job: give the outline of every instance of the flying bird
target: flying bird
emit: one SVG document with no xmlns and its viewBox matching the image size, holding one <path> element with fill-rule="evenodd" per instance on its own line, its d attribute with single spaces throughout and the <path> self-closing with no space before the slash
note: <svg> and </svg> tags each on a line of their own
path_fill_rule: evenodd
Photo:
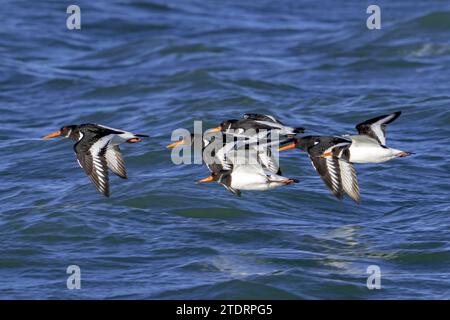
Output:
<svg viewBox="0 0 450 320">
<path fill-rule="evenodd" d="M 211 174 L 206 178 L 196 182 L 201 183 L 215 181 L 222 185 L 228 190 L 237 196 L 241 196 L 241 190 L 254 190 L 265 191 L 280 186 L 298 182 L 297 180 L 283 177 L 277 161 L 270 151 L 270 146 L 278 142 L 264 139 L 264 143 L 259 144 L 260 140 L 268 135 L 268 132 L 262 132 L 244 140 L 234 140 L 227 142 L 227 134 L 221 132 L 221 136 L 208 135 L 214 131 L 209 130 L 203 136 L 193 134 L 167 146 L 169 148 L 173 148 L 180 145 L 193 145 L 197 144 L 202 146 L 202 152 L 209 146 L 213 147 L 212 143 L 218 143 L 215 148 L 211 148 L 211 157 L 207 159 L 204 152 L 204 160 Z"/>
<path fill-rule="evenodd" d="M 267 131 L 242 139 L 237 140 L 227 134 L 222 132 L 218 135 L 209 129 L 205 134 L 192 134 L 166 146 L 169 148 L 174 148 L 181 145 L 192 146 L 201 146 L 204 161 L 211 172 L 217 171 L 209 167 L 219 165 L 221 170 L 229 170 L 229 158 L 236 158 L 239 154 L 239 152 L 250 151 L 258 156 L 251 158 L 267 169 L 281 175 L 281 170 L 277 158 L 272 154 L 270 146 L 279 145 L 281 140 L 271 140 Z M 250 157 L 245 158 L 240 157 L 241 163 L 250 163 Z M 204 152 L 208 146 L 210 153 Z M 284 139 L 281 143 L 288 140 Z"/>
<path fill-rule="evenodd" d="M 228 133 L 232 132 L 233 135 L 237 136 L 242 135 L 246 136 L 255 134 L 262 130 L 271 131 L 276 131 L 280 135 L 292 137 L 299 133 L 303 133 L 305 129 L 301 127 L 296 128 L 284 125 L 281 121 L 270 115 L 265 115 L 253 113 L 244 114 L 243 119 L 233 119 L 227 120 L 222 122 L 218 127 L 211 129 L 212 132 L 223 132 Z"/>
<path fill-rule="evenodd" d="M 257 144 L 261 137 L 268 134 L 263 132 L 243 141 L 233 141 L 227 143 L 215 153 L 214 166 L 207 166 L 211 173 L 208 177 L 197 182 L 200 183 L 215 181 L 221 184 L 228 190 L 239 197 L 242 190 L 266 191 L 280 186 L 298 183 L 298 180 L 285 177 L 281 175 L 281 171 L 277 160 L 270 151 L 271 144 L 276 142 L 271 142 L 261 145 Z M 247 150 L 250 152 L 242 152 Z"/>
<path fill-rule="evenodd" d="M 380 116 L 370 119 L 358 124 L 356 127 L 358 135 L 343 136 L 352 140 L 352 144 L 348 150 L 348 157 L 350 162 L 357 163 L 380 163 L 388 161 L 395 158 L 410 156 L 414 153 L 391 148 L 386 146 L 386 126 L 396 120 L 400 116 L 401 112 L 400 111 L 389 114 Z"/>
<path fill-rule="evenodd" d="M 343 199 L 344 192 L 350 196 L 355 202 L 360 203 L 360 195 L 356 171 L 353 165 L 348 158 L 348 150 L 352 143 L 350 139 L 334 136 L 306 136 L 299 138 L 294 138 L 293 142 L 279 149 L 281 151 L 295 147 L 307 152 L 313 166 L 326 185 L 338 199 Z"/>
<path fill-rule="evenodd" d="M 258 164 L 252 165 L 249 164 L 245 165 L 237 165 L 228 170 L 215 171 L 211 172 L 211 175 L 197 182 L 200 183 L 215 181 L 225 186 L 225 188 L 237 196 L 241 196 L 241 190 L 264 191 L 272 189 L 280 186 L 298 183 L 298 180 L 281 176 L 266 169 L 264 169 L 262 165 Z"/>
<path fill-rule="evenodd" d="M 392 148 L 386 146 L 386 126 L 391 123 L 399 117 L 401 113 L 400 111 L 389 114 L 380 116 L 370 119 L 358 124 L 356 127 L 359 135 L 348 135 L 339 137 L 333 136 L 308 136 L 300 138 L 293 138 L 292 142 L 277 150 L 281 151 L 293 148 L 298 148 L 305 151 L 309 154 L 314 167 L 330 190 L 341 200 L 345 191 L 353 200 L 359 203 L 360 197 L 356 173 L 352 163 L 379 163 L 388 161 L 392 159 L 412 155 L 413 153 L 407 152 Z"/>
<path fill-rule="evenodd" d="M 141 142 L 141 137 L 149 137 L 148 135 L 138 134 L 97 124 L 82 124 L 80 125 L 69 125 L 63 127 L 58 131 L 43 137 L 43 139 L 48 139 L 60 136 L 66 138 L 77 141 L 74 146 L 74 150 L 76 154 L 78 163 L 84 170 L 96 187 L 98 191 L 108 198 L 110 196 L 109 177 L 108 167 L 114 173 L 123 179 L 127 179 L 127 174 L 124 162 L 119 145 L 125 143 L 136 143 Z"/>
</svg>

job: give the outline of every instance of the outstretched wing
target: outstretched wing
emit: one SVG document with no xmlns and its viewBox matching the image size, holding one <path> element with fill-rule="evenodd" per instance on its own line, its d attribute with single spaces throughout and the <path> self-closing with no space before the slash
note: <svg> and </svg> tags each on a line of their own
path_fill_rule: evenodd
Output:
<svg viewBox="0 0 450 320">
<path fill-rule="evenodd" d="M 235 149 L 236 143 L 237 142 L 230 142 L 225 144 L 222 148 L 217 151 L 215 155 L 214 161 L 216 161 L 222 166 L 222 170 L 231 170 L 232 168 L 233 160 L 235 160 L 231 158 L 234 156 L 229 154 Z"/>
<path fill-rule="evenodd" d="M 105 156 L 107 163 L 108 166 L 115 174 L 124 179 L 127 179 L 127 174 L 124 161 L 119 147 L 118 145 L 113 146 L 109 144 L 106 150 Z"/>
<path fill-rule="evenodd" d="M 360 203 L 360 196 L 358 183 L 357 178 L 356 171 L 352 163 L 342 159 L 339 159 L 339 164 L 341 181 L 344 192 L 348 194 L 356 203 Z"/>
<path fill-rule="evenodd" d="M 109 197 L 109 180 L 108 167 L 105 155 L 107 151 L 109 143 L 114 135 L 107 135 L 92 143 L 88 139 L 88 137 L 84 137 L 74 145 L 74 149 L 77 156 L 78 163 L 84 170 L 96 187 L 99 192 L 108 197 Z"/>
<path fill-rule="evenodd" d="M 274 117 L 270 115 L 266 115 L 254 113 L 247 113 L 242 117 L 245 119 L 250 119 L 258 121 L 263 121 L 277 123 L 281 125 L 283 125 L 283 123 Z"/>
<path fill-rule="evenodd" d="M 270 148 L 258 148 L 258 160 L 261 165 L 265 168 L 271 172 L 282 175 L 281 174 L 281 172 L 279 164 L 276 158 L 274 157 Z"/>
<path fill-rule="evenodd" d="M 95 126 L 103 128 L 105 130 L 110 134 L 122 134 L 126 132 L 126 131 L 119 129 L 114 128 L 107 126 L 99 124 L 95 124 Z"/>
<path fill-rule="evenodd" d="M 342 199 L 345 191 L 354 201 L 359 202 L 359 189 L 355 170 L 353 166 L 348 160 L 348 151 L 352 143 L 352 140 L 346 138 L 333 136 L 324 138 L 318 143 L 308 150 L 313 165 L 327 186 L 337 198 Z"/>
<path fill-rule="evenodd" d="M 340 170 L 339 159 L 333 156 L 323 158 L 319 157 L 315 157 L 311 156 L 310 158 L 313 166 L 316 170 L 326 185 L 333 193 L 337 198 L 342 199 L 343 197 L 343 190 L 341 178 L 340 174 Z"/>
<path fill-rule="evenodd" d="M 384 115 L 367 120 L 357 125 L 356 128 L 359 134 L 368 136 L 378 141 L 382 145 L 386 145 L 386 125 L 393 122 L 400 116 L 401 112 L 395 112 L 388 115 Z"/>
<path fill-rule="evenodd" d="M 235 195 L 239 197 L 241 197 L 241 191 L 237 189 L 232 188 L 232 187 L 225 184 L 221 183 L 226 189 Z"/>
<path fill-rule="evenodd" d="M 216 153 L 216 158 L 222 165 L 224 170 L 230 170 L 232 164 L 242 164 L 247 163 L 254 164 L 259 163 L 265 168 L 274 173 L 279 172 L 279 164 L 277 160 L 273 155 L 270 148 L 272 145 L 278 143 L 272 141 L 268 142 L 267 137 L 270 132 L 261 132 L 244 140 L 240 140 L 228 143 Z M 242 158 L 242 156 L 247 157 L 249 158 Z"/>
</svg>

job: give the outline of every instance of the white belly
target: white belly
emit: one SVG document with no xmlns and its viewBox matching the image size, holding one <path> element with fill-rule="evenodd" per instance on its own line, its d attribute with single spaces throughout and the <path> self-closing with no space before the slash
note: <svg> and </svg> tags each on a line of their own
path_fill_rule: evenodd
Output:
<svg viewBox="0 0 450 320">
<path fill-rule="evenodd" d="M 379 163 L 387 161 L 395 157 L 395 152 L 393 152 L 398 150 L 388 148 L 384 148 L 373 140 L 371 139 L 360 139 L 359 137 L 355 139 L 351 137 L 353 141 L 349 149 L 350 153 L 350 162 L 357 163 Z"/>
<path fill-rule="evenodd" d="M 246 166 L 239 166 L 235 167 L 231 175 L 231 187 L 236 189 L 243 190 L 266 190 L 270 189 L 270 185 L 268 181 L 267 177 L 262 170 L 258 170 L 257 165 L 256 167 L 252 166 L 244 165 Z"/>
<path fill-rule="evenodd" d="M 285 185 L 286 178 L 272 173 L 269 178 L 260 165 L 244 165 L 235 167 L 231 176 L 231 187 L 236 189 L 243 190 L 253 190 L 264 191 L 272 189 L 281 186 Z"/>
</svg>

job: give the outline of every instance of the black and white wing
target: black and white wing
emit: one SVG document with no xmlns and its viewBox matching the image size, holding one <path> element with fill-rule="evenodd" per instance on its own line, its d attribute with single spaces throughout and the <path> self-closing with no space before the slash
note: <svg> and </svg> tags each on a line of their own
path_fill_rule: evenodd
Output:
<svg viewBox="0 0 450 320">
<path fill-rule="evenodd" d="M 246 114 L 248 115 L 244 115 L 244 118 L 252 120 L 259 125 L 265 128 L 270 129 L 287 130 L 285 129 L 293 130 L 293 128 L 287 127 L 282 123 L 278 120 L 276 119 L 272 116 L 267 115 L 251 114 Z"/>
<path fill-rule="evenodd" d="M 126 131 L 119 129 L 114 128 L 107 126 L 99 124 L 95 124 L 96 126 L 101 128 L 105 130 L 110 134 L 120 134 L 127 133 Z"/>
<path fill-rule="evenodd" d="M 357 203 L 361 202 L 360 201 L 360 195 L 357 177 L 356 171 L 353 164 L 343 159 L 339 159 L 340 178 L 342 186 L 344 192 Z"/>
<path fill-rule="evenodd" d="M 222 148 L 217 151 L 215 155 L 214 161 L 217 161 L 221 166 L 224 171 L 230 170 L 232 169 L 233 161 L 233 157 L 235 156 L 234 152 L 232 155 L 232 151 L 236 149 L 235 148 L 237 142 L 230 142 L 225 144 Z"/>
<path fill-rule="evenodd" d="M 349 149 L 352 143 L 352 140 L 345 137 L 333 137 L 333 142 L 334 144 L 323 153 L 331 152 L 334 156 L 336 156 L 341 159 L 348 160 L 349 158 Z"/>
<path fill-rule="evenodd" d="M 236 141 L 232 141 L 225 144 L 216 152 L 215 156 L 215 160 L 223 166 L 223 170 L 231 170 L 231 165 L 235 164 L 239 161 L 244 159 L 239 158 L 239 156 L 246 156 L 242 151 L 246 149 L 253 148 L 257 145 L 261 138 L 268 136 L 268 132 L 262 132 L 249 137 L 244 136 Z"/>
<path fill-rule="evenodd" d="M 124 161 L 120 149 L 118 145 L 114 145 L 109 144 L 106 151 L 105 156 L 107 163 L 108 166 L 111 170 L 113 172 L 120 177 L 124 179 L 127 179 L 127 174 Z"/>
<path fill-rule="evenodd" d="M 384 115 L 367 120 L 357 125 L 356 128 L 360 135 L 366 135 L 378 141 L 382 145 L 386 145 L 386 125 L 391 123 L 397 119 L 400 116 L 401 112 L 395 112 L 388 115 Z"/>
<path fill-rule="evenodd" d="M 333 156 L 325 157 L 324 158 L 311 156 L 310 158 L 313 166 L 316 170 L 326 185 L 333 193 L 338 199 L 343 199 L 343 189 L 340 172 L 340 166 L 339 159 Z"/>
<path fill-rule="evenodd" d="M 96 187 L 99 192 L 108 197 L 109 197 L 109 178 L 107 161 L 105 156 L 110 142 L 114 135 L 107 135 L 97 140 L 89 139 L 89 137 L 83 137 L 75 144 L 74 149 L 77 156 L 78 163 L 84 170 Z"/>
<path fill-rule="evenodd" d="M 280 124 L 282 126 L 284 126 L 284 124 L 280 121 L 274 117 L 270 115 L 266 115 L 253 113 L 246 113 L 248 114 L 244 114 L 243 118 L 245 119 L 249 119 L 258 121 L 262 121 Z"/>
<path fill-rule="evenodd" d="M 239 197 L 241 197 L 241 191 L 237 189 L 235 189 L 230 186 L 226 185 L 222 183 L 221 183 L 225 188 L 233 194 Z"/>
<path fill-rule="evenodd" d="M 231 164 L 243 164 L 237 161 L 242 160 L 239 156 L 245 156 L 254 157 L 255 163 L 252 164 L 260 163 L 265 168 L 274 173 L 279 173 L 279 164 L 277 160 L 273 155 L 270 148 L 276 142 L 267 142 L 268 132 L 261 132 L 246 139 L 228 143 L 221 149 L 217 152 L 216 156 L 222 165 L 224 170 L 231 170 Z M 251 163 L 251 159 L 243 159 L 244 163 Z M 248 152 L 244 154 L 244 150 L 248 150 Z"/>
<path fill-rule="evenodd" d="M 290 135 L 288 136 L 294 135 L 298 133 L 303 133 L 305 129 L 301 127 L 297 128 L 292 127 L 284 125 L 281 121 L 270 115 L 265 115 L 253 113 L 244 114 L 244 119 L 252 120 L 262 128 L 264 128 L 267 130 L 273 130 L 271 129 L 279 130 L 280 135 Z"/>
<path fill-rule="evenodd" d="M 261 165 L 268 170 L 273 173 L 280 175 L 282 174 L 280 168 L 279 163 L 276 158 L 273 154 L 270 148 L 259 148 L 258 151 L 258 160 Z"/>
<path fill-rule="evenodd" d="M 337 198 L 342 199 L 343 197 L 344 191 L 351 190 L 349 185 L 353 186 L 351 183 L 353 182 L 351 173 L 353 172 L 353 166 L 347 161 L 345 152 L 351 146 L 352 142 L 350 139 L 339 137 L 330 137 L 324 139 L 309 150 L 311 160 L 314 167 L 319 174 L 326 185 L 333 193 Z M 343 181 L 342 173 L 345 173 L 345 181 Z"/>
</svg>

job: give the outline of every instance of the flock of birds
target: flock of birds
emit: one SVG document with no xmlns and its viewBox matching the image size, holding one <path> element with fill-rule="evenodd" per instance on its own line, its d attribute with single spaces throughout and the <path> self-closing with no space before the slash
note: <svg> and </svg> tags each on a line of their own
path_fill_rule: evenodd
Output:
<svg viewBox="0 0 450 320">
<path fill-rule="evenodd" d="M 257 114 L 245 114 L 243 118 L 224 121 L 216 128 L 210 129 L 200 135 L 192 134 L 166 146 L 170 148 L 200 145 L 203 151 L 213 144 L 220 143 L 220 147 L 212 149 L 211 158 L 205 162 L 210 172 L 209 176 L 197 183 L 216 181 L 234 194 L 240 196 L 242 190 L 266 190 L 299 182 L 297 180 L 283 176 L 277 159 L 272 152 L 273 147 L 278 145 L 277 152 L 297 148 L 308 153 L 313 166 L 326 185 L 338 199 L 342 199 L 345 193 L 358 204 L 360 200 L 360 193 L 354 163 L 380 163 L 396 158 L 409 156 L 414 153 L 394 149 L 386 146 L 386 126 L 398 118 L 402 112 L 396 112 L 370 119 L 360 123 L 356 127 L 358 134 L 339 136 L 299 136 L 305 129 L 287 126 L 273 116 Z M 125 143 L 138 143 L 146 135 L 133 133 L 97 124 L 67 125 L 58 131 L 43 138 L 47 139 L 60 136 L 77 141 L 74 147 L 78 162 L 99 191 L 109 198 L 109 177 L 108 168 L 119 177 L 126 179 L 127 175 L 124 162 L 119 145 Z M 245 161 L 236 157 L 240 150 L 252 150 L 243 154 L 247 157 L 254 157 Z"/>
</svg>

